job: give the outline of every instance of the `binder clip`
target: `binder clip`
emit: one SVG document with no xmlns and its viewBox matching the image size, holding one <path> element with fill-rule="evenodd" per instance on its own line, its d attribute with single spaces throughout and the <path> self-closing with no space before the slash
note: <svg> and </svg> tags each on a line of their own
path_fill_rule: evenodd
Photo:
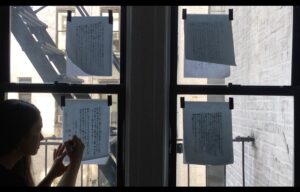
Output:
<svg viewBox="0 0 300 192">
<path fill-rule="evenodd" d="M 234 101 L 232 97 L 229 97 L 229 108 L 230 110 L 234 109 Z"/>
<path fill-rule="evenodd" d="M 65 105 L 65 96 L 63 96 L 65 95 L 61 96 L 60 105 L 62 107 L 66 106 Z"/>
<path fill-rule="evenodd" d="M 112 10 L 108 10 L 109 16 L 109 24 L 113 24 L 113 17 Z"/>
<path fill-rule="evenodd" d="M 183 144 L 181 143 L 177 143 L 176 146 L 176 152 L 179 153 L 183 153 Z"/>
<path fill-rule="evenodd" d="M 233 9 L 229 9 L 229 20 L 232 21 L 233 19 Z"/>
<path fill-rule="evenodd" d="M 110 95 L 109 94 L 107 100 L 108 98 L 108 106 L 111 106 L 112 104 L 112 96 Z"/>
<path fill-rule="evenodd" d="M 182 19 L 185 20 L 187 15 L 187 10 L 186 9 L 182 9 Z"/>
<path fill-rule="evenodd" d="M 69 10 L 67 12 L 67 21 L 71 22 L 72 12 L 73 11 Z"/>
<path fill-rule="evenodd" d="M 180 100 L 180 104 L 181 108 L 185 108 L 185 101 L 184 97 L 181 97 Z"/>
</svg>

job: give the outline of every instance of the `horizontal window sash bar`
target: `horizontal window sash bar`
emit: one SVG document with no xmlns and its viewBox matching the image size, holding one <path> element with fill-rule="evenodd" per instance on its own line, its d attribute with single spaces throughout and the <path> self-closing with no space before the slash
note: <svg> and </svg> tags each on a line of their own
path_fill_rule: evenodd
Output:
<svg viewBox="0 0 300 192">
<path fill-rule="evenodd" d="M 289 96 L 293 96 L 300 93 L 300 86 L 252 86 L 232 85 L 228 86 L 222 85 L 177 85 L 175 89 L 177 94 L 204 94 L 227 95 L 268 95 Z M 40 84 L 10 83 L 5 84 L 0 84 L 0 92 L 26 92 L 49 93 L 47 92 L 56 93 L 112 93 L 119 94 L 121 90 L 121 85 L 108 85 L 78 84 L 67 84 L 63 83 L 53 84 Z"/>
<path fill-rule="evenodd" d="M 41 141 L 40 144 L 43 145 L 58 145 L 63 143 L 61 142 L 49 142 Z"/>
<path fill-rule="evenodd" d="M 200 94 L 225 95 L 265 95 L 286 96 L 295 96 L 296 94 L 300 94 L 300 86 L 253 86 L 231 85 L 227 85 L 229 86 L 223 85 L 179 85 L 175 86 L 176 94 L 193 94 L 191 95 Z"/>
<path fill-rule="evenodd" d="M 8 83 L 4 84 L 0 84 L 0 92 L 22 92 L 43 93 L 104 93 L 119 94 L 121 91 L 121 85 L 104 85 L 82 84 L 68 84 L 64 83 L 50 84 L 39 84 L 11 83 Z"/>
</svg>

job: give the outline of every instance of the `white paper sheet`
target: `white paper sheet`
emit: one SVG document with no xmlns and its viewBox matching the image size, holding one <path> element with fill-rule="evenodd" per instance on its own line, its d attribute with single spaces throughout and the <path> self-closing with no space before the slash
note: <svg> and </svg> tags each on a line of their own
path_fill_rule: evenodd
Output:
<svg viewBox="0 0 300 192">
<path fill-rule="evenodd" d="M 217 78 L 217 79 L 221 78 L 225 78 L 230 76 L 230 66 L 228 65 L 223 65 L 212 63 L 203 62 L 192 60 L 185 59 L 184 68 L 184 77 L 186 78 L 190 77 L 197 78 Z"/>
<path fill-rule="evenodd" d="M 107 105 L 107 101 L 84 99 L 65 99 L 65 105 L 63 109 L 63 141 L 65 141 L 72 138 L 73 135 L 77 135 L 81 139 L 85 146 L 82 163 L 105 164 L 107 161 L 110 147 L 109 142 L 110 129 L 109 126 L 109 106 Z"/>
<path fill-rule="evenodd" d="M 190 60 L 194 60 L 204 62 L 219 64 L 232 65 L 236 65 L 235 62 L 232 29 L 231 22 L 228 17 L 228 15 L 215 15 L 189 14 L 185 20 L 184 28 L 185 38 L 185 58 Z"/>
<path fill-rule="evenodd" d="M 88 74 L 83 71 L 78 67 L 67 57 L 66 60 L 66 68 L 67 74 L 70 74 L 68 75 L 72 74 L 78 76 L 89 76 L 89 74 Z"/>
<path fill-rule="evenodd" d="M 222 165 L 229 164 L 233 163 L 232 124 L 231 113 L 228 102 L 185 102 L 185 107 L 183 113 L 184 134 L 183 143 L 183 150 L 185 162 L 184 163 L 194 164 L 209 165 Z"/>
<path fill-rule="evenodd" d="M 66 50 L 68 58 L 81 70 L 85 73 L 78 73 L 77 74 L 78 70 L 72 70 L 73 66 L 67 66 L 67 75 L 83 75 L 85 74 L 99 76 L 111 76 L 112 74 L 112 24 L 109 24 L 108 17 L 72 17 L 70 23 L 68 20 L 67 25 Z"/>
</svg>

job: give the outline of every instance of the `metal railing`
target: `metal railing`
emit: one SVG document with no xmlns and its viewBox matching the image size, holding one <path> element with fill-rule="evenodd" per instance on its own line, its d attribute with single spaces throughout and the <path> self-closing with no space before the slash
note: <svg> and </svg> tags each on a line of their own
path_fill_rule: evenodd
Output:
<svg viewBox="0 0 300 192">
<path fill-rule="evenodd" d="M 116 163 L 117 145 L 117 130 L 115 127 L 111 127 L 110 140 L 110 151 L 109 158 L 106 164 L 102 165 L 97 165 L 97 170 L 98 178 L 97 176 L 98 186 L 106 185 L 111 186 L 116 186 L 116 175 L 117 177 L 116 167 L 117 161 Z M 63 142 L 63 140 L 61 137 L 57 137 L 53 136 L 54 137 L 45 137 L 40 143 L 41 145 L 45 147 L 44 157 L 45 157 L 44 167 L 45 171 L 45 176 L 47 175 L 48 165 L 48 158 L 49 146 L 57 146 Z M 80 186 L 84 186 L 84 169 L 83 164 L 81 164 L 80 173 Z M 86 181 L 88 184 L 89 180 L 89 176 L 91 175 L 86 174 Z M 84 165 L 87 166 L 89 165 Z"/>
</svg>

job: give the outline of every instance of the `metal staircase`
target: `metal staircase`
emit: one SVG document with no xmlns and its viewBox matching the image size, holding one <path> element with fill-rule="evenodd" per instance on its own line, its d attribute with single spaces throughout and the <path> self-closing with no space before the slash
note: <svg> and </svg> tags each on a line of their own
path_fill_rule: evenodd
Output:
<svg viewBox="0 0 300 192">
<path fill-rule="evenodd" d="M 34 12 L 30 6 L 11 6 L 11 31 L 36 70 L 45 83 L 52 83 L 56 82 L 61 83 L 75 83 L 80 84 L 84 81 L 76 77 L 70 77 L 66 75 L 66 64 L 65 53 L 57 48 L 55 43 L 47 32 L 47 25 L 38 19 L 36 15 L 37 12 L 45 8 L 45 5 Z M 99 165 L 102 172 L 109 181 L 112 186 L 116 185 L 116 149 L 117 142 L 111 143 L 112 155 L 106 165 Z M 61 96 L 63 95 L 67 98 L 72 98 L 71 94 L 56 94 L 52 94 L 59 105 Z M 119 61 L 117 57 L 113 54 L 113 64 L 119 72 L 120 66 Z M 88 94 L 73 94 L 78 98 L 91 98 Z M 81 16 L 88 16 L 87 12 L 82 8 L 78 7 L 76 8 L 81 9 L 80 14 L 86 14 Z"/>
</svg>

